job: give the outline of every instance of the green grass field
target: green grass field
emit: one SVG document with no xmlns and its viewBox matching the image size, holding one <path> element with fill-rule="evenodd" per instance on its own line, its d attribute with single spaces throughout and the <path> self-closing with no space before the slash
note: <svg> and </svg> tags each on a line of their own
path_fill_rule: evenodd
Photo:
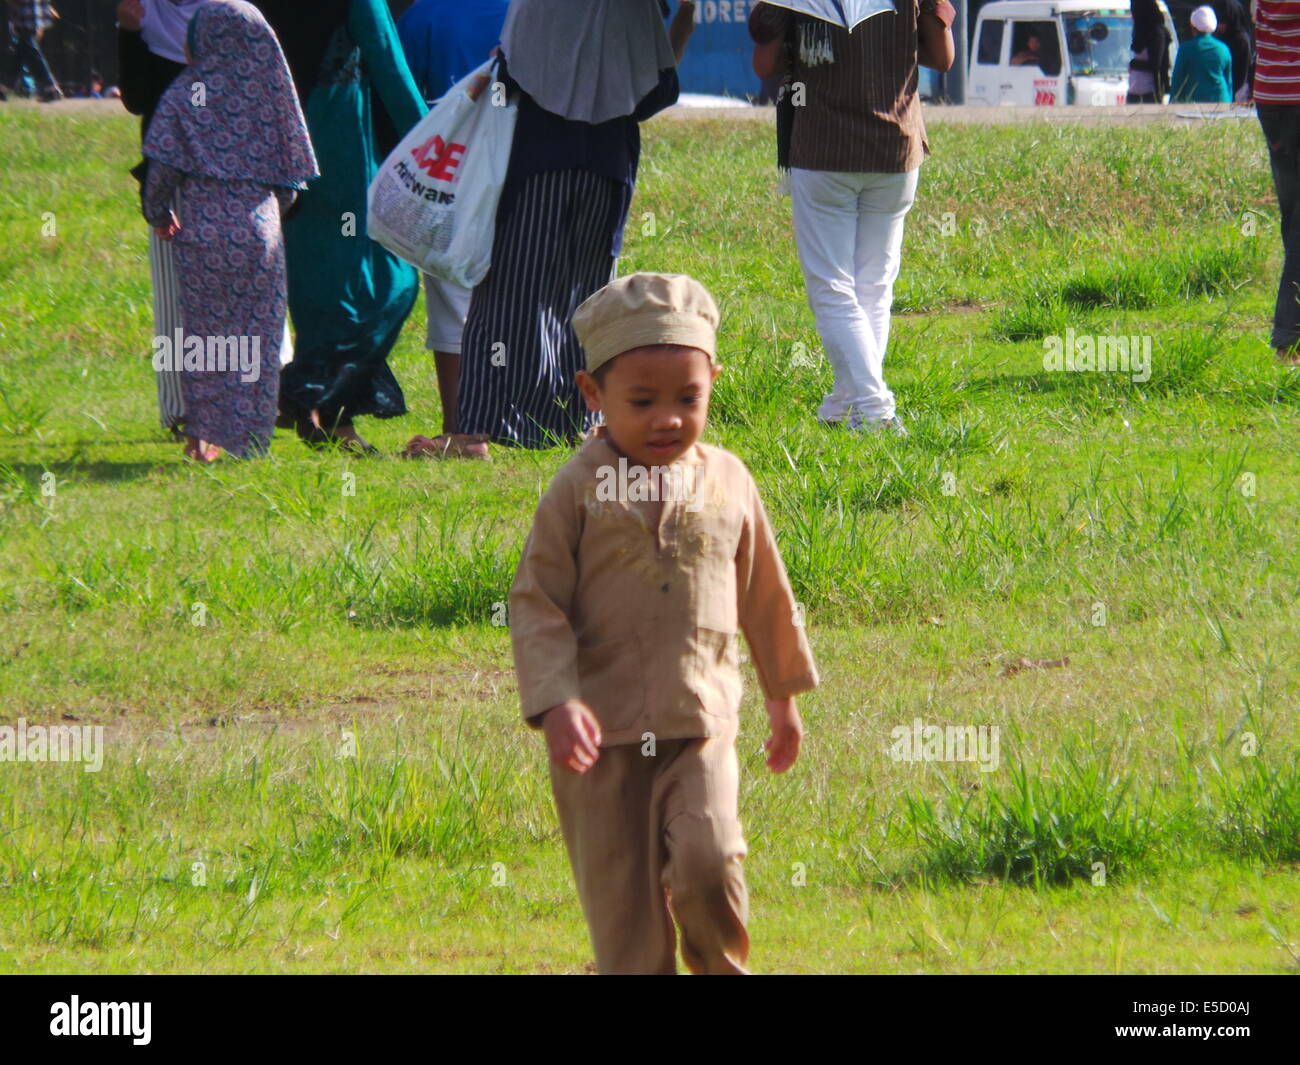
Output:
<svg viewBox="0 0 1300 1065">
<path fill-rule="evenodd" d="M 755 972 L 1300 972 L 1300 671 L 1297 667 L 1300 373 L 1276 366 L 1266 342 L 1281 249 L 1262 135 L 1250 121 L 1101 128 L 931 125 L 932 152 L 908 226 L 887 371 L 912 435 L 862 438 L 819 428 L 812 411 L 830 379 L 803 295 L 786 201 L 775 194 L 770 129 L 758 123 L 650 122 L 622 270 L 689 271 L 712 289 L 723 311 L 720 378 L 707 438 L 739 453 L 760 481 L 825 681 L 801 702 L 808 733 L 803 759 L 782 778 L 762 768 L 763 712 L 750 676 L 741 737 Z M 129 175 L 139 137 L 134 119 L 10 105 L 0 115 L 0 650 L 1 721 L 104 725 L 104 765 L 0 762 L 0 969 L 45 972 L 583 972 L 589 950 L 549 796 L 542 742 L 520 724 L 503 604 L 535 499 L 568 453 L 497 453 L 490 467 L 312 454 L 282 431 L 269 459 L 194 469 L 156 424 L 146 235 Z M 412 414 L 360 429 L 389 455 L 440 419 L 420 305 L 392 358 Z M 916 721 L 1000 729 L 1000 766 L 892 760 L 890 731 Z M 1064 334 L 1150 338 L 1151 375 L 1044 370 L 1044 339 Z"/>
</svg>

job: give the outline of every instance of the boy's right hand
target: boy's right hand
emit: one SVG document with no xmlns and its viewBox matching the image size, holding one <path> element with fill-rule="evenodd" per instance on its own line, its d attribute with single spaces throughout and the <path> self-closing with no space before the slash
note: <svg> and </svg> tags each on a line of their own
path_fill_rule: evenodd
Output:
<svg viewBox="0 0 1300 1065">
<path fill-rule="evenodd" d="M 542 727 L 547 741 L 551 762 L 570 773 L 583 774 L 594 765 L 598 758 L 602 732 L 592 711 L 583 702 L 572 700 L 558 705 L 545 712 L 542 718 Z"/>
</svg>

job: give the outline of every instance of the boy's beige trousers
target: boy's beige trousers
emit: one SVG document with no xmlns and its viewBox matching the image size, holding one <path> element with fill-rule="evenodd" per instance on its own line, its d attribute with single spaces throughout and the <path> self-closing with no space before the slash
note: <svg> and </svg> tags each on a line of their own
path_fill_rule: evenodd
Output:
<svg viewBox="0 0 1300 1065">
<path fill-rule="evenodd" d="M 559 818 L 595 951 L 597 970 L 603 974 L 673 974 L 677 971 L 674 917 L 681 930 L 683 960 L 692 973 L 744 975 L 749 943 L 746 928 L 748 901 L 742 869 L 746 848 L 738 818 L 738 765 L 733 734 L 711 738 L 658 741 L 653 757 L 643 754 L 644 745 L 619 745 L 602 749 L 595 765 L 580 777 L 551 765 L 551 777 Z"/>
</svg>

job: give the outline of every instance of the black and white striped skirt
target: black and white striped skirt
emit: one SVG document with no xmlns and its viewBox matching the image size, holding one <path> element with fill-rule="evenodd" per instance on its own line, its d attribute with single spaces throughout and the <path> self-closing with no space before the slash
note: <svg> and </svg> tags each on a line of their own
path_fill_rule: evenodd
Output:
<svg viewBox="0 0 1300 1065">
<path fill-rule="evenodd" d="M 159 237 L 156 231 L 151 228 L 149 238 L 149 253 L 153 298 L 155 337 L 173 338 L 181 325 L 179 290 L 171 243 Z M 184 422 L 184 405 L 181 390 L 181 370 L 156 370 L 157 388 L 160 422 L 164 428 L 174 428 Z"/>
<path fill-rule="evenodd" d="M 491 271 L 474 290 L 464 334 L 458 404 L 460 433 L 486 435 L 495 442 L 538 449 L 575 441 L 594 422 L 577 389 L 574 375 L 584 367 L 584 355 L 569 322 L 580 303 L 612 279 L 616 265 L 614 238 L 626 219 L 625 185 L 582 169 L 546 172 L 525 179 L 515 199 L 498 217 Z"/>
</svg>

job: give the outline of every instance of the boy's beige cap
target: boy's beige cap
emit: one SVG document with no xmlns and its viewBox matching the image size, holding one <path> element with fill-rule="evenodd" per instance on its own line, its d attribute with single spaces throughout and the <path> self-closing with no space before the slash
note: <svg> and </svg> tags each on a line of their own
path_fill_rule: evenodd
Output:
<svg viewBox="0 0 1300 1065">
<path fill-rule="evenodd" d="M 716 354 L 716 331 L 721 317 L 715 302 L 703 285 L 686 275 L 641 272 L 615 279 L 585 300 L 573 314 L 572 325 L 586 354 L 586 369 L 591 372 L 621 353 L 643 346 L 674 344 L 703 349 L 712 360 Z"/>
</svg>

